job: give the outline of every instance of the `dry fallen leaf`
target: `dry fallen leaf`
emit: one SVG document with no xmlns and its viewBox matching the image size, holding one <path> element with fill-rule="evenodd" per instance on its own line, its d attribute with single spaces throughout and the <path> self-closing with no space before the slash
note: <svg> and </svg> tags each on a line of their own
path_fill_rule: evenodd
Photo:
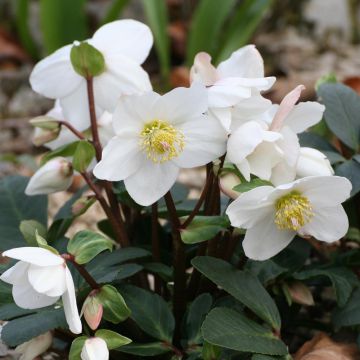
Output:
<svg viewBox="0 0 360 360">
<path fill-rule="evenodd" d="M 329 337 L 324 333 L 319 333 L 311 340 L 305 343 L 298 351 L 294 356 L 294 360 L 360 360 L 360 353 L 356 345 L 357 344 L 341 343 L 335 342 Z"/>
</svg>

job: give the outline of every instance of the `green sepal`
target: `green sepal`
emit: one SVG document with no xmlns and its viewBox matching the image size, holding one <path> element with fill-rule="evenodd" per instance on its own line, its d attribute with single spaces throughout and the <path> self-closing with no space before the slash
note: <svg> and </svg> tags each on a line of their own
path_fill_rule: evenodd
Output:
<svg viewBox="0 0 360 360">
<path fill-rule="evenodd" d="M 36 239 L 36 232 L 37 230 L 39 236 L 45 238 L 46 236 L 47 231 L 44 225 L 35 220 L 22 220 L 20 224 L 19 228 L 23 236 L 27 243 L 31 246 L 38 246 L 38 243 Z"/>
<path fill-rule="evenodd" d="M 128 344 L 132 342 L 132 340 L 113 331 L 104 329 L 99 329 L 101 330 L 96 331 L 95 336 L 103 339 L 107 344 L 109 350 L 112 350 Z"/>
<path fill-rule="evenodd" d="M 95 150 L 94 146 L 88 141 L 86 140 L 82 140 L 77 143 L 77 145 L 75 151 L 73 155 L 73 168 L 79 172 L 81 173 L 82 172 L 86 171 L 88 167 L 93 159 L 95 155 Z"/>
<path fill-rule="evenodd" d="M 81 352 L 85 342 L 87 339 L 87 337 L 85 336 L 80 336 L 82 337 L 78 337 L 72 342 L 69 354 L 69 360 L 81 360 Z"/>
</svg>

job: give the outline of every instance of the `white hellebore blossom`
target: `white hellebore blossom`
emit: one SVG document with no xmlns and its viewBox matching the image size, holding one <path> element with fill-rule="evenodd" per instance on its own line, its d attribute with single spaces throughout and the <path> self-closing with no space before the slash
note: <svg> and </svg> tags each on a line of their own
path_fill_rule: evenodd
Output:
<svg viewBox="0 0 360 360">
<path fill-rule="evenodd" d="M 207 109 L 207 94 L 204 86 L 197 83 L 188 88 L 177 88 L 162 96 L 152 92 L 141 95 L 122 98 L 113 116 L 113 122 L 116 135 L 104 149 L 102 159 L 94 169 L 94 174 L 97 178 L 112 181 L 124 180 L 125 186 L 130 195 L 137 203 L 146 206 L 155 202 L 168 192 L 175 182 L 179 172 L 180 168 L 190 168 L 205 165 L 225 153 L 226 133 L 217 120 L 204 115 Z"/>
<path fill-rule="evenodd" d="M 301 147 L 299 156 L 296 167 L 296 174 L 298 178 L 310 176 L 329 176 L 334 175 L 334 171 L 327 157 L 321 152 L 315 149 L 306 147 Z"/>
<path fill-rule="evenodd" d="M 25 190 L 25 194 L 29 195 L 48 194 L 63 191 L 69 188 L 72 182 L 73 176 L 73 171 L 72 164 L 66 159 L 62 157 L 57 157 L 50 160 L 38 170 L 35 173 L 31 178 Z"/>
<path fill-rule="evenodd" d="M 346 178 L 335 176 L 314 176 L 300 179 L 290 183 L 281 185 L 275 188 L 271 186 L 260 186 L 243 194 L 230 204 L 226 211 L 232 226 L 247 229 L 243 243 L 243 247 L 247 257 L 256 260 L 266 260 L 277 254 L 287 246 L 297 234 L 304 237 L 311 236 L 319 240 L 331 243 L 338 240 L 346 234 L 349 226 L 347 216 L 341 204 L 350 196 L 351 184 Z"/>
<path fill-rule="evenodd" d="M 226 60 L 221 62 L 216 69 L 211 63 L 211 56 L 204 52 L 199 53 L 195 56 L 194 63 L 190 72 L 191 81 L 199 81 L 204 84 L 207 88 L 209 99 L 209 113 L 217 118 L 228 132 L 230 130 L 231 122 L 231 108 L 237 105 L 242 109 L 242 100 L 254 97 L 257 104 L 264 102 L 265 106 L 270 102 L 264 99 L 260 96 L 260 91 L 267 90 L 275 83 L 275 77 L 264 77 L 264 66 L 262 57 L 254 45 L 248 45 L 236 51 Z M 248 102 L 244 101 L 245 108 L 249 107 Z M 255 107 L 254 111 L 259 111 Z"/>
<path fill-rule="evenodd" d="M 101 52 L 105 61 L 105 70 L 99 75 L 94 77 L 93 85 L 98 117 L 103 109 L 112 112 L 120 95 L 128 95 L 151 90 L 151 84 L 147 73 L 142 69 L 141 65 L 148 55 L 153 43 L 152 33 L 146 25 L 136 21 L 127 19 L 115 21 L 102 26 L 87 42 Z M 64 112 L 65 118 L 80 130 L 87 129 L 90 125 L 88 105 L 87 85 L 85 78 L 76 73 L 70 59 L 72 44 L 61 48 L 38 63 L 31 74 L 30 81 L 33 90 L 46 97 L 54 99 L 59 99 Z"/>
<path fill-rule="evenodd" d="M 32 339 L 24 343 L 17 346 L 14 353 L 21 354 L 19 360 L 33 360 L 50 348 L 53 340 L 53 337 L 50 331 L 47 332 Z"/>
<path fill-rule="evenodd" d="M 26 309 L 35 309 L 45 307 L 54 304 L 62 297 L 65 315 L 68 324 L 70 329 L 73 333 L 78 334 L 82 332 L 82 326 L 77 307 L 73 279 L 64 259 L 59 255 L 57 255 L 46 249 L 34 247 L 23 247 L 4 251 L 3 256 L 19 260 L 15 265 L 3 273 L 0 277 L 2 281 L 13 285 L 12 293 L 15 303 L 20 307 Z"/>
<path fill-rule="evenodd" d="M 106 342 L 102 338 L 98 337 L 93 337 L 88 339 L 87 339 L 84 344 L 80 355 L 82 360 L 108 360 L 109 358 L 109 351 Z"/>
</svg>

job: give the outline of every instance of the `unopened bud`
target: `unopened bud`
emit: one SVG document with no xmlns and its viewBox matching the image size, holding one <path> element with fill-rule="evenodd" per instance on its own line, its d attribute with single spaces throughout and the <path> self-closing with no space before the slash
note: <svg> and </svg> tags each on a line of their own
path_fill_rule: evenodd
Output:
<svg viewBox="0 0 360 360">
<path fill-rule="evenodd" d="M 45 144 L 58 138 L 58 137 L 60 133 L 60 127 L 51 130 L 42 128 L 37 128 L 35 131 L 32 141 L 35 146 L 41 146 Z"/>
<path fill-rule="evenodd" d="M 321 152 L 315 149 L 306 147 L 301 147 L 299 156 L 296 168 L 297 177 L 301 178 L 311 176 L 330 176 L 334 174 L 334 171 L 329 161 L 325 155 Z"/>
<path fill-rule="evenodd" d="M 314 300 L 311 292 L 309 288 L 303 283 L 299 281 L 296 281 L 289 284 L 287 284 L 287 289 L 292 301 L 301 305 L 313 306 L 314 304 Z"/>
<path fill-rule="evenodd" d="M 71 163 L 66 159 L 61 157 L 57 157 L 50 160 L 35 173 L 31 178 L 26 188 L 25 192 L 27 195 L 31 195 L 48 194 L 63 191 L 70 187 L 72 180 L 73 171 Z"/>
<path fill-rule="evenodd" d="M 83 305 L 81 312 L 81 316 L 84 315 L 84 317 L 87 323 L 92 330 L 96 330 L 98 327 L 101 321 L 103 314 L 103 306 L 96 296 L 96 293 L 93 292 L 89 294 L 89 295 L 86 299 Z"/>
<path fill-rule="evenodd" d="M 231 172 L 229 172 L 220 177 L 220 189 L 224 194 L 232 199 L 236 199 L 241 193 L 234 190 L 232 189 L 241 182 L 238 176 Z"/>
<path fill-rule="evenodd" d="M 79 216 L 85 213 L 96 201 L 96 200 L 95 196 L 84 196 L 77 200 L 72 206 L 72 214 L 75 216 Z"/>
<path fill-rule="evenodd" d="M 104 57 L 100 51 L 93 46 L 86 42 L 80 42 L 76 41 L 73 45 L 70 55 L 71 62 L 74 69 L 78 74 L 86 78 L 100 75 L 105 69 L 105 62 Z"/>
<path fill-rule="evenodd" d="M 39 116 L 34 118 L 29 121 L 32 126 L 38 128 L 46 130 L 52 130 L 59 129 L 60 127 L 59 121 L 52 117 L 44 115 L 45 116 Z"/>
</svg>

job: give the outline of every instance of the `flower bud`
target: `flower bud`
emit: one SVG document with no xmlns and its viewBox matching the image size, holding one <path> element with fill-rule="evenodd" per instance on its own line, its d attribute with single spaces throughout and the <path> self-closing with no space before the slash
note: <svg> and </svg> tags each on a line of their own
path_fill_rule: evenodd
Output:
<svg viewBox="0 0 360 360">
<path fill-rule="evenodd" d="M 59 129 L 60 127 L 59 121 L 54 118 L 49 116 L 39 116 L 34 118 L 29 121 L 30 123 L 33 127 L 42 129 L 47 130 L 52 130 Z"/>
<path fill-rule="evenodd" d="M 97 76 L 104 72 L 105 68 L 105 62 L 103 54 L 99 51 L 93 46 L 86 42 L 74 42 L 70 55 L 71 62 L 74 69 L 78 74 L 86 78 L 91 77 Z"/>
<path fill-rule="evenodd" d="M 292 301 L 301 305 L 313 306 L 314 304 L 314 300 L 311 292 L 309 288 L 303 283 L 299 281 L 296 281 L 290 284 L 287 284 L 287 289 Z"/>
<path fill-rule="evenodd" d="M 25 190 L 26 195 L 48 194 L 66 190 L 70 186 L 72 182 L 73 169 L 71 163 L 67 159 L 60 157 L 56 157 L 49 161 L 37 171 L 35 173 L 31 178 Z"/>
<path fill-rule="evenodd" d="M 232 199 L 236 199 L 241 193 L 238 192 L 232 189 L 240 183 L 240 179 L 233 173 L 229 172 L 224 175 L 220 177 L 220 190 L 227 196 Z"/>
<path fill-rule="evenodd" d="M 45 144 L 58 138 L 61 129 L 59 125 L 57 128 L 50 130 L 51 129 L 37 128 L 35 131 L 32 141 L 35 146 L 41 146 Z"/>
<path fill-rule="evenodd" d="M 84 196 L 75 201 L 75 202 L 72 206 L 72 214 L 75 216 L 79 216 L 85 213 L 96 201 L 96 200 L 95 196 Z"/>
<path fill-rule="evenodd" d="M 98 327 L 101 321 L 103 314 L 103 306 L 96 296 L 96 293 L 91 292 L 86 299 L 83 305 L 81 312 L 81 316 L 84 315 L 84 317 L 87 323 L 92 330 L 96 330 Z"/>
<path fill-rule="evenodd" d="M 93 337 L 86 340 L 82 349 L 81 354 L 81 359 L 84 360 L 108 360 L 109 358 L 109 351 L 107 345 L 107 343 L 102 338 L 98 337 Z"/>
<path fill-rule="evenodd" d="M 319 151 L 315 149 L 306 147 L 301 147 L 296 169 L 297 177 L 301 178 L 311 176 L 330 176 L 334 174 L 334 171 L 329 161 L 325 155 Z"/>
<path fill-rule="evenodd" d="M 53 337 L 50 331 L 47 332 L 28 341 L 16 347 L 15 353 L 21 354 L 20 360 L 32 360 L 36 358 L 40 355 L 44 353 L 51 345 L 53 340 Z"/>
</svg>

